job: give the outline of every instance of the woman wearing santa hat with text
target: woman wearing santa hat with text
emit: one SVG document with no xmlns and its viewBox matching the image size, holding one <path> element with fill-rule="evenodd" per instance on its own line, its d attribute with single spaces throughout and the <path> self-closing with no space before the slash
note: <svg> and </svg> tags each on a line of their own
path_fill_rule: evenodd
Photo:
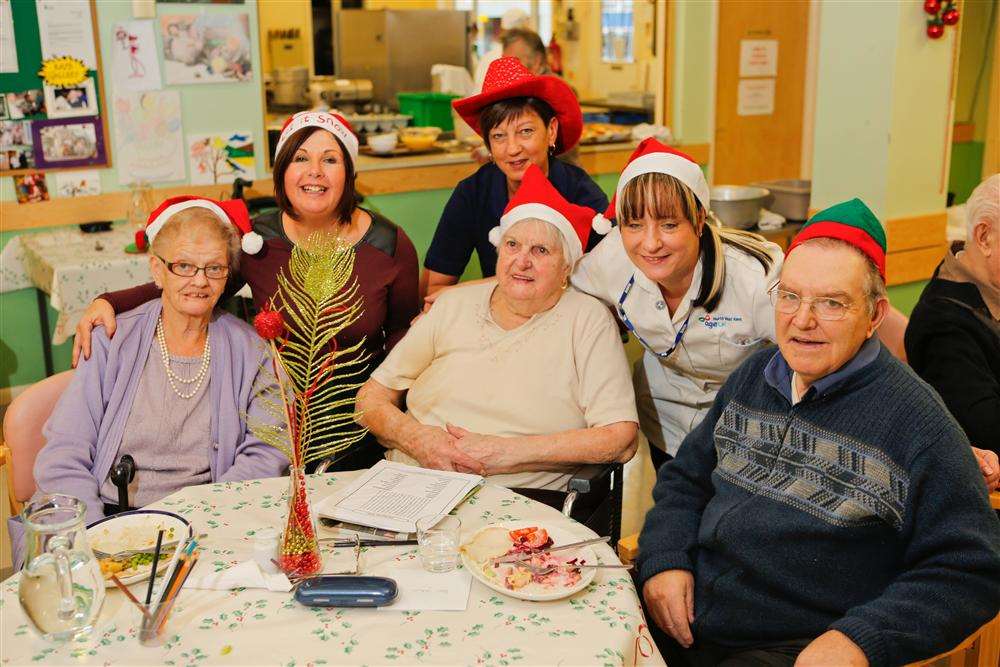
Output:
<svg viewBox="0 0 1000 667">
<path fill-rule="evenodd" d="M 349 124 L 341 116 L 327 112 L 306 111 L 294 115 L 286 123 L 277 142 L 273 176 L 275 195 L 280 210 L 254 219 L 252 232 L 243 237 L 243 255 L 239 273 L 230 284 L 225 296 L 233 294 L 245 283 L 250 284 L 256 308 L 262 308 L 277 290 L 277 274 L 287 266 L 294 245 L 303 241 L 313 232 L 328 231 L 355 245 L 356 256 L 354 272 L 363 306 L 363 316 L 337 335 L 336 343 L 341 350 L 363 342 L 359 354 L 370 354 L 369 372 L 404 335 L 419 306 L 417 257 L 412 243 L 404 231 L 383 216 L 358 206 L 354 165 L 358 155 L 358 140 Z M 131 289 L 101 296 L 92 303 L 78 326 L 74 350 L 74 362 L 81 350 L 85 358 L 90 353 L 90 330 L 97 324 L 104 324 L 110 336 L 115 334 L 115 315 L 160 295 L 153 283 Z M 381 448 L 370 437 L 345 452 L 332 469 L 356 469 L 369 467 L 381 457 Z"/>
<path fill-rule="evenodd" d="M 623 324 L 645 349 L 633 375 L 641 429 L 649 441 L 653 463 L 656 468 L 675 454 L 686 434 L 701 421 L 725 379 L 746 357 L 774 339 L 774 316 L 767 290 L 776 280 L 783 259 L 780 248 L 756 235 L 715 225 L 709 219 L 709 189 L 700 166 L 689 157 L 650 138 L 640 144 L 623 170 L 609 212 L 619 223 L 577 266 L 572 278 L 573 286 L 598 298 L 614 309 Z"/>
<path fill-rule="evenodd" d="M 261 394 L 277 397 L 277 385 L 256 332 L 246 323 L 216 307 L 230 273 L 239 270 L 241 234 L 249 232 L 250 220 L 243 201 L 220 202 L 198 197 L 177 197 L 165 202 L 150 215 L 144 234 L 150 243 L 149 264 L 155 283 L 162 291 L 158 297 L 118 316 L 114 339 L 104 331 L 94 332 L 90 357 L 80 363 L 43 429 L 46 442 L 33 467 L 38 493 L 67 493 L 86 502 L 86 524 L 130 508 L 118 506 L 118 489 L 108 476 L 115 462 L 127 454 L 135 460 L 136 472 L 128 487 L 129 505 L 139 508 L 190 485 L 280 476 L 289 464 L 283 453 L 252 435 L 247 424 L 249 418 L 265 424 L 271 420 Z M 17 555 L 22 525 L 15 520 L 8 524 Z"/>
</svg>

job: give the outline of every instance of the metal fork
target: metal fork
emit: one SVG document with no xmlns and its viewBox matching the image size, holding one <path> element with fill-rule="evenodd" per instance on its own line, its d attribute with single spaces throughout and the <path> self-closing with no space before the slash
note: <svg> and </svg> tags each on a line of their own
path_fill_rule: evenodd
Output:
<svg viewBox="0 0 1000 667">
<path fill-rule="evenodd" d="M 579 564 L 568 563 L 554 564 L 546 566 L 539 566 L 533 565 L 525 561 L 520 561 L 514 564 L 518 567 L 523 567 L 534 575 L 541 575 L 550 573 L 558 569 L 580 569 L 584 568 L 605 569 L 623 569 L 627 570 L 632 568 L 631 564 Z"/>
</svg>

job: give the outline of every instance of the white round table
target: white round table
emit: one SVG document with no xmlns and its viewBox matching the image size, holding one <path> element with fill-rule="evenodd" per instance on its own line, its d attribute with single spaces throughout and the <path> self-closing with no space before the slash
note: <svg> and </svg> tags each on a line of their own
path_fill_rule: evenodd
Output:
<svg viewBox="0 0 1000 667">
<path fill-rule="evenodd" d="M 2 664 L 7 665 L 49 664 L 72 665 L 315 665 L 322 664 L 369 665 L 456 664 L 479 665 L 663 665 L 663 660 L 646 640 L 637 655 L 637 642 L 644 619 L 632 581 L 624 570 L 599 570 L 592 584 L 570 598 L 552 602 L 528 602 L 504 596 L 473 580 L 466 611 L 397 611 L 337 608 L 304 608 L 287 594 L 258 589 L 212 590 L 183 590 L 166 625 L 166 642 L 157 648 L 141 647 L 137 640 L 138 613 L 118 589 L 110 589 L 92 635 L 66 644 L 53 644 L 40 639 L 29 626 L 16 598 L 19 573 L 2 583 Z M 266 526 L 282 527 L 286 512 L 287 478 L 189 487 L 149 507 L 177 512 L 192 522 L 196 534 L 205 533 L 199 567 L 209 563 L 220 569 L 246 558 L 252 552 L 252 532 Z M 489 523 L 526 520 L 563 528 L 584 539 L 594 533 L 555 510 L 500 487 L 488 485 L 458 509 L 464 536 Z M 361 557 L 362 574 L 385 562 L 417 559 L 416 547 L 366 548 Z M 309 476 L 310 500 L 315 504 L 355 477 L 357 472 Z M 609 545 L 596 547 L 602 563 L 619 562 Z"/>
</svg>

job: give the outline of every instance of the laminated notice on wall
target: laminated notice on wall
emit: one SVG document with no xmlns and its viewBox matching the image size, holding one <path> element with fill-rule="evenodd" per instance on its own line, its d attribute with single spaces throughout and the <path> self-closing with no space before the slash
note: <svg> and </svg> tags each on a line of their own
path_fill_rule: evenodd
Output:
<svg viewBox="0 0 1000 667">
<path fill-rule="evenodd" d="M 775 78 L 767 79 L 740 79 L 738 86 L 737 116 L 770 115 L 774 113 L 775 95 Z"/>
<path fill-rule="evenodd" d="M 740 41 L 740 77 L 772 77 L 777 76 L 778 40 L 745 40 Z"/>
<path fill-rule="evenodd" d="M 88 70 L 95 70 L 97 66 L 94 39 L 94 30 L 91 18 L 91 9 L 87 0 L 36 0 L 42 60 L 68 56 L 80 60 Z"/>
</svg>

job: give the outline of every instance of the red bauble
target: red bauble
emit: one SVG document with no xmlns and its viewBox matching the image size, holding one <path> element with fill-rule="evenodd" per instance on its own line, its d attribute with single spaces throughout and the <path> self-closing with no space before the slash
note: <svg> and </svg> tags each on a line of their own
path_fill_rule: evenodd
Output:
<svg viewBox="0 0 1000 667">
<path fill-rule="evenodd" d="M 282 314 L 280 312 L 271 310 L 261 310 L 255 317 L 253 323 L 255 328 L 260 336 L 268 341 L 279 337 L 285 332 L 285 327 Z"/>
<path fill-rule="evenodd" d="M 960 16 L 959 12 L 956 8 L 949 6 L 949 8 L 945 10 L 941 17 L 942 22 L 946 25 L 952 26 L 958 23 Z"/>
<path fill-rule="evenodd" d="M 944 28 L 943 24 L 937 23 L 928 23 L 926 31 L 928 37 L 932 39 L 938 39 L 942 37 L 944 32 Z"/>
<path fill-rule="evenodd" d="M 924 11 L 928 14 L 932 15 L 936 15 L 939 11 L 941 7 L 941 0 L 925 0 L 924 5 Z"/>
</svg>

